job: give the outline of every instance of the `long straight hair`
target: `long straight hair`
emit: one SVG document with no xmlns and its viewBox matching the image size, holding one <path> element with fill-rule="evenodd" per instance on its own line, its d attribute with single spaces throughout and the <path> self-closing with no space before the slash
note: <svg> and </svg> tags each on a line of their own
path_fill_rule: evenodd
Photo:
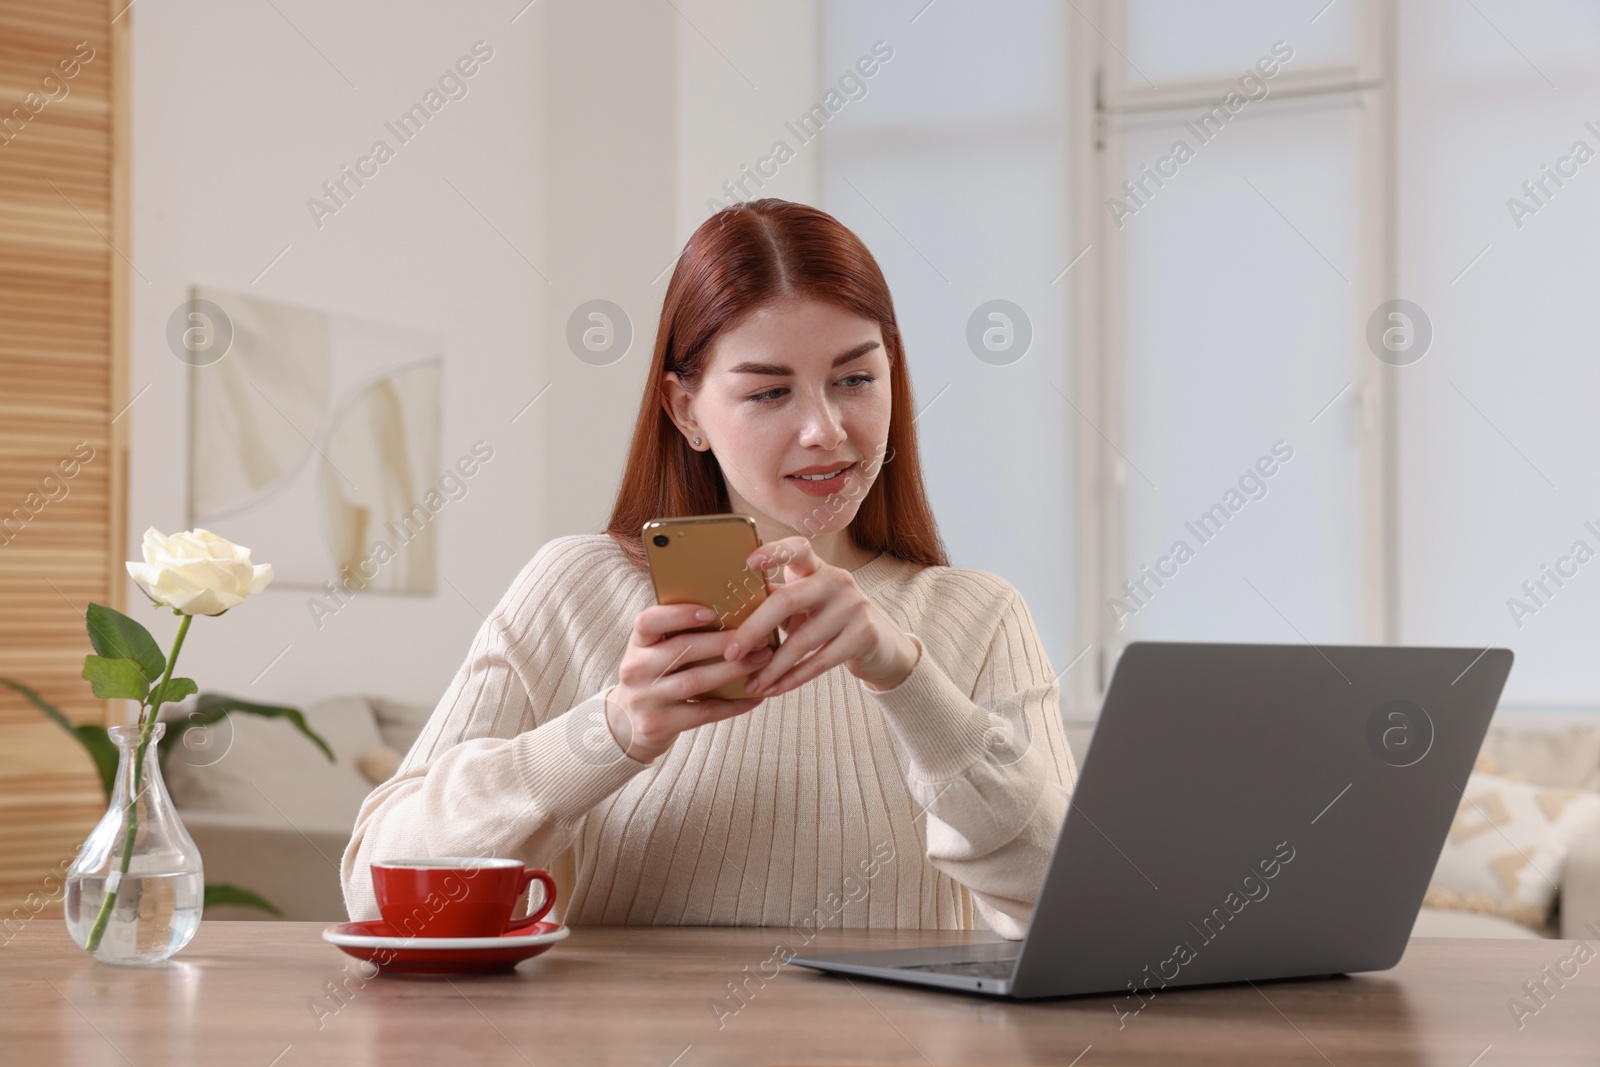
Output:
<svg viewBox="0 0 1600 1067">
<path fill-rule="evenodd" d="M 913 423 L 915 410 L 903 344 L 888 287 L 878 264 L 859 238 L 832 216 L 813 207 L 772 197 L 733 205 L 710 216 L 690 237 L 669 282 L 626 467 L 606 532 L 617 540 L 635 566 L 648 567 L 640 529 L 650 519 L 730 512 L 729 498 L 721 467 L 711 452 L 692 449 L 669 416 L 663 380 L 666 373 L 676 372 L 691 395 L 698 389 L 714 339 L 756 310 L 793 299 L 813 299 L 880 324 L 890 366 L 891 414 L 885 454 L 872 460 L 879 472 L 848 528 L 855 546 L 925 565 L 948 566 L 948 557 L 925 493 Z"/>
</svg>

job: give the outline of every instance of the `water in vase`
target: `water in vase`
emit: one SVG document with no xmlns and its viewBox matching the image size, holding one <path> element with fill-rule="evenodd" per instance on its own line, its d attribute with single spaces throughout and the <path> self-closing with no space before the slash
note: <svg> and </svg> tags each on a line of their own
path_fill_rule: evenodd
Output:
<svg viewBox="0 0 1600 1067">
<path fill-rule="evenodd" d="M 167 958 L 187 944 L 198 928 L 203 908 L 204 880 L 202 872 L 140 876 L 132 872 L 121 878 L 120 887 L 95 958 L 112 963 L 153 963 Z M 81 946 L 86 945 L 103 902 L 108 878 L 92 876 L 68 880 L 65 902 L 66 921 L 73 940 Z"/>
<path fill-rule="evenodd" d="M 158 963 L 184 947 L 200 925 L 200 911 L 205 900 L 205 875 L 199 872 L 141 877 L 130 872 L 123 879 L 104 935 L 93 957 L 112 963 Z M 77 944 L 86 945 L 106 892 L 106 878 L 85 878 L 67 883 L 67 929 Z"/>
</svg>

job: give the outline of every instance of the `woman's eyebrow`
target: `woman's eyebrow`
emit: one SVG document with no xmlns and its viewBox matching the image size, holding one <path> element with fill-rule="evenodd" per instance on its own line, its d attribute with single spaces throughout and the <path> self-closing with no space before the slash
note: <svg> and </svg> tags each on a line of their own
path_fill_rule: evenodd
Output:
<svg viewBox="0 0 1600 1067">
<path fill-rule="evenodd" d="M 794 373 L 792 368 L 785 365 L 745 361 L 730 368 L 730 373 L 737 373 L 776 376 L 789 376 Z M 878 341 L 866 341 L 835 357 L 831 365 L 833 369 L 853 361 L 880 347 Z"/>
</svg>

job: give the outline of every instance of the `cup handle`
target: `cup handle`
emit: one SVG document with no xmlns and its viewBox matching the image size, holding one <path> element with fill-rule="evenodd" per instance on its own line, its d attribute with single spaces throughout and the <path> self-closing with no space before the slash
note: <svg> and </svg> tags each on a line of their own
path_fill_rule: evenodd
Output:
<svg viewBox="0 0 1600 1067">
<path fill-rule="evenodd" d="M 543 888 L 543 898 L 536 910 L 526 917 L 512 921 L 506 928 L 505 933 L 510 934 L 524 931 L 533 927 L 541 921 L 554 905 L 557 893 L 556 884 L 552 876 L 545 869 L 525 868 L 523 872 L 523 880 L 518 892 L 519 896 L 526 892 L 534 880 L 540 881 Z"/>
</svg>

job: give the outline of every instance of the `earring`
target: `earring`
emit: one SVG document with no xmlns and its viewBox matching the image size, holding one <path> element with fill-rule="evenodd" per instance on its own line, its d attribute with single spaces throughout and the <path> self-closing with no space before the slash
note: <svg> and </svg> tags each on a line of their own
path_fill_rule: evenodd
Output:
<svg viewBox="0 0 1600 1067">
<path fill-rule="evenodd" d="M 693 438 L 692 445 L 697 448 L 701 445 L 701 438 L 697 436 Z"/>
</svg>

